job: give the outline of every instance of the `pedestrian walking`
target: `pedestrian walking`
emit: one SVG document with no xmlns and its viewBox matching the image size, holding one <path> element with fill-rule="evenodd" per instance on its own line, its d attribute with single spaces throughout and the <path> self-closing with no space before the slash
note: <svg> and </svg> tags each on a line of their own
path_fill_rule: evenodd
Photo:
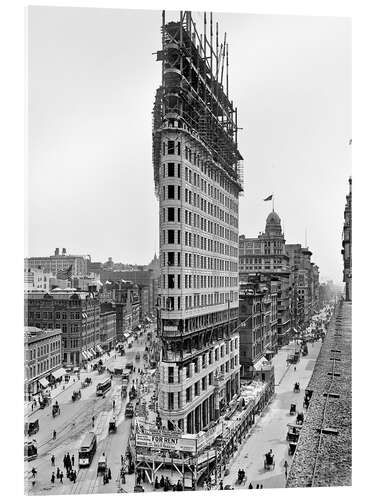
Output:
<svg viewBox="0 0 375 500">
<path fill-rule="evenodd" d="M 52 453 L 51 460 L 51 464 L 54 468 L 55 462 L 55 457 Z"/>
<path fill-rule="evenodd" d="M 219 483 L 219 489 L 221 490 L 225 489 L 223 487 L 223 482 L 222 479 Z"/>
<path fill-rule="evenodd" d="M 63 465 L 66 470 L 67 467 L 67 459 L 66 454 L 64 454 L 63 461 Z"/>
<path fill-rule="evenodd" d="M 285 475 L 285 479 L 287 479 L 288 471 L 288 463 L 286 460 L 284 463 Z"/>
<path fill-rule="evenodd" d="M 71 459 L 69 453 L 68 451 L 66 459 L 67 465 L 67 467 L 66 467 L 68 471 L 70 471 L 72 467 L 71 466 Z"/>
<path fill-rule="evenodd" d="M 57 439 L 56 438 L 56 430 L 53 430 L 53 440 Z"/>
<path fill-rule="evenodd" d="M 94 427 L 94 424 L 95 418 L 93 414 L 92 419 L 92 427 Z"/>
<path fill-rule="evenodd" d="M 260 488 L 261 489 L 263 489 L 263 485 L 261 483 Z"/>
<path fill-rule="evenodd" d="M 122 454 L 121 456 L 121 464 L 123 467 L 124 463 L 124 458 Z"/>
<path fill-rule="evenodd" d="M 56 472 L 56 477 L 59 478 L 60 474 L 60 470 L 58 466 Z"/>
<path fill-rule="evenodd" d="M 259 489 L 259 484 L 257 484 L 256 487 L 256 489 Z"/>
<path fill-rule="evenodd" d="M 249 489 L 253 489 L 252 483 L 250 481 L 248 488 Z"/>
<path fill-rule="evenodd" d="M 55 480 L 55 474 L 56 473 L 52 472 L 51 481 L 52 484 L 54 484 Z"/>
<path fill-rule="evenodd" d="M 108 480 L 111 480 L 111 470 L 112 469 L 108 468 L 108 472 L 107 477 L 108 475 Z"/>
<path fill-rule="evenodd" d="M 64 476 L 62 470 L 60 473 L 60 483 L 63 483 L 63 478 Z"/>
<path fill-rule="evenodd" d="M 37 473 L 37 470 L 33 467 L 31 473 L 32 471 L 32 476 L 34 479 Z"/>
<path fill-rule="evenodd" d="M 71 463 L 74 468 L 74 460 L 75 462 L 74 454 L 72 454 L 71 459 Z"/>
</svg>

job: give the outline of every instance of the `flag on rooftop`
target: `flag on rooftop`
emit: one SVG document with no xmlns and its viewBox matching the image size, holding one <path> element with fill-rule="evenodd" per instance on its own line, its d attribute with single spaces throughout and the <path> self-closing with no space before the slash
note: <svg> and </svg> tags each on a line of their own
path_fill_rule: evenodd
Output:
<svg viewBox="0 0 375 500">
<path fill-rule="evenodd" d="M 271 195 L 264 199 L 264 201 L 271 201 L 273 197 L 272 193 Z"/>
<path fill-rule="evenodd" d="M 72 277 L 72 264 L 66 269 L 57 271 L 56 275 L 57 279 L 64 280 L 70 280 Z"/>
</svg>

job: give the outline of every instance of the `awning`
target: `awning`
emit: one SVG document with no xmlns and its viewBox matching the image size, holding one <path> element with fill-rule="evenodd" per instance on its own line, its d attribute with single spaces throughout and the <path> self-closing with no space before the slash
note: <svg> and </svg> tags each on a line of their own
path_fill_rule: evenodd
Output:
<svg viewBox="0 0 375 500">
<path fill-rule="evenodd" d="M 101 354 L 104 352 L 101 346 L 102 345 L 97 345 L 96 348 L 97 352 Z"/>
<path fill-rule="evenodd" d="M 61 377 L 65 375 L 66 374 L 66 370 L 62 368 L 61 368 L 57 370 L 53 372 L 52 371 L 52 376 L 56 379 Z"/>
<path fill-rule="evenodd" d="M 45 389 L 49 384 L 49 383 L 46 378 L 42 377 L 44 378 L 39 379 L 38 381 Z"/>
<path fill-rule="evenodd" d="M 265 357 L 263 357 L 254 365 L 254 369 L 257 370 L 261 370 L 263 366 L 263 364 L 265 364 L 269 365 L 269 363 Z"/>
<path fill-rule="evenodd" d="M 86 352 L 87 351 L 82 351 L 81 354 L 83 359 L 86 360 L 88 359 Z"/>
<path fill-rule="evenodd" d="M 90 348 L 89 351 L 93 354 L 91 355 L 96 356 L 96 352 L 95 352 L 94 348 Z"/>
<path fill-rule="evenodd" d="M 90 351 L 86 350 L 85 353 L 86 356 L 88 360 L 91 360 L 92 357 L 92 353 Z"/>
</svg>

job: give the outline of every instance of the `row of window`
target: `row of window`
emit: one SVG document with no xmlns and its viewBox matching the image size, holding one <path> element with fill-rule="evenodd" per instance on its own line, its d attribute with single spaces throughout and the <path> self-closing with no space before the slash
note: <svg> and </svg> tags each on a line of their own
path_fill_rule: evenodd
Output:
<svg viewBox="0 0 375 500">
<path fill-rule="evenodd" d="M 221 288 L 236 287 L 238 284 L 238 277 L 220 276 L 216 275 L 212 276 L 184 274 L 184 288 L 187 289 L 195 288 L 193 289 L 206 288 Z M 168 289 L 181 288 L 181 274 L 162 274 L 162 289 Z"/>
<path fill-rule="evenodd" d="M 219 224 L 203 217 L 196 213 L 192 212 L 188 210 L 185 210 L 185 224 L 186 224 L 219 237 L 238 243 L 238 233 L 222 226 Z"/>
<path fill-rule="evenodd" d="M 237 272 L 238 268 L 237 262 L 207 256 L 203 256 L 198 254 L 193 254 L 186 252 L 182 252 L 185 258 L 185 262 L 184 263 L 185 267 L 192 267 L 195 269 L 199 269 L 218 270 L 232 272 Z M 162 252 L 162 266 L 181 266 L 181 252 Z"/>
<path fill-rule="evenodd" d="M 199 396 L 208 389 L 208 387 L 213 385 L 215 379 L 221 375 L 222 377 L 226 373 L 238 366 L 238 354 L 231 359 L 221 365 L 219 370 L 215 370 L 209 373 L 208 376 L 204 376 L 201 380 L 196 382 L 185 390 L 185 399 L 187 403 L 192 401 L 194 397 L 198 397 Z M 168 410 L 181 409 L 182 407 L 182 397 L 181 392 L 168 392 Z"/>
<path fill-rule="evenodd" d="M 28 378 L 30 379 L 35 377 L 51 369 L 52 369 L 60 364 L 60 354 L 53 356 L 51 356 L 51 358 L 41 362 L 33 366 L 28 368 Z"/>
<path fill-rule="evenodd" d="M 41 356 L 43 356 L 60 349 L 60 342 L 61 341 L 57 340 L 30 350 L 30 360 L 36 359 L 40 357 Z"/>
<path fill-rule="evenodd" d="M 225 190 L 229 194 L 238 199 L 238 188 L 234 187 L 232 182 L 229 182 L 225 175 L 221 174 L 216 168 L 211 168 L 209 162 L 202 157 L 197 151 L 192 150 L 189 146 L 185 146 L 185 160 L 189 161 L 193 165 L 201 169 L 201 174 L 207 176 L 211 181 L 219 184 L 221 188 Z M 162 152 L 163 156 L 170 155 L 174 155 L 181 156 L 181 142 L 179 141 L 168 140 L 162 143 Z"/>
<path fill-rule="evenodd" d="M 225 255 L 231 257 L 238 257 L 238 251 L 237 247 L 219 242 L 219 241 L 207 238 L 195 233 L 191 233 L 185 230 L 184 235 L 184 245 L 190 247 L 213 252 L 217 254 Z M 162 230 L 162 245 L 171 244 L 181 244 L 181 230 L 167 229 L 169 230 Z"/>
<path fill-rule="evenodd" d="M 185 310 L 193 309 L 195 308 L 225 304 L 229 301 L 238 301 L 238 292 L 231 291 L 223 293 L 217 292 L 209 294 L 201 294 L 197 293 L 189 296 L 185 295 Z M 169 311 L 181 311 L 181 296 L 168 296 L 170 297 L 162 296 L 162 308 Z"/>
</svg>

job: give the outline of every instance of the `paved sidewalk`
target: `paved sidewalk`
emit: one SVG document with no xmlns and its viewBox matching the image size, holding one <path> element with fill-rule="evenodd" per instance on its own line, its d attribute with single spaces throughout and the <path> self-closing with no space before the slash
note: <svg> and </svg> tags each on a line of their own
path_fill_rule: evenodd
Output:
<svg viewBox="0 0 375 500">
<path fill-rule="evenodd" d="M 291 458 L 288 454 L 288 444 L 286 440 L 287 424 L 295 422 L 295 416 L 290 416 L 289 412 L 290 404 L 295 402 L 298 411 L 303 411 L 304 390 L 310 380 L 321 345 L 320 341 L 309 347 L 309 355 L 301 358 L 294 371 L 294 365 L 286 367 L 286 359 L 289 352 L 295 348 L 296 344 L 292 343 L 282 348 L 273 360 L 275 368 L 275 396 L 269 406 L 265 408 L 262 415 L 256 419 L 256 423 L 252 428 L 248 438 L 239 448 L 237 453 L 228 466 L 229 475 L 223 479 L 224 484 L 229 484 L 236 488 L 248 488 L 250 480 L 254 487 L 258 484 L 262 484 L 264 488 L 285 487 L 285 475 L 284 464 L 286 460 L 290 466 Z M 270 471 L 264 471 L 264 454 L 272 448 L 275 458 L 275 468 Z M 245 484 L 240 486 L 236 485 L 238 469 L 244 469 L 246 476 Z M 301 382 L 301 392 L 296 394 L 292 391 L 295 381 Z"/>
<path fill-rule="evenodd" d="M 88 375 L 92 372 L 92 368 L 93 364 L 98 363 L 101 359 L 104 364 L 110 360 L 116 353 L 114 348 L 109 354 L 105 353 L 88 364 L 86 369 L 80 369 L 80 379 L 78 379 L 77 373 L 71 373 L 69 382 L 60 382 L 56 388 L 50 390 L 51 401 L 57 398 L 67 390 L 71 388 L 76 385 L 79 389 L 81 386 L 82 376 Z M 34 407 L 32 410 L 32 401 L 24 403 L 24 417 L 25 419 L 33 415 L 41 409 L 37 403 Z M 35 399 L 38 400 L 38 396 L 35 396 Z"/>
</svg>

